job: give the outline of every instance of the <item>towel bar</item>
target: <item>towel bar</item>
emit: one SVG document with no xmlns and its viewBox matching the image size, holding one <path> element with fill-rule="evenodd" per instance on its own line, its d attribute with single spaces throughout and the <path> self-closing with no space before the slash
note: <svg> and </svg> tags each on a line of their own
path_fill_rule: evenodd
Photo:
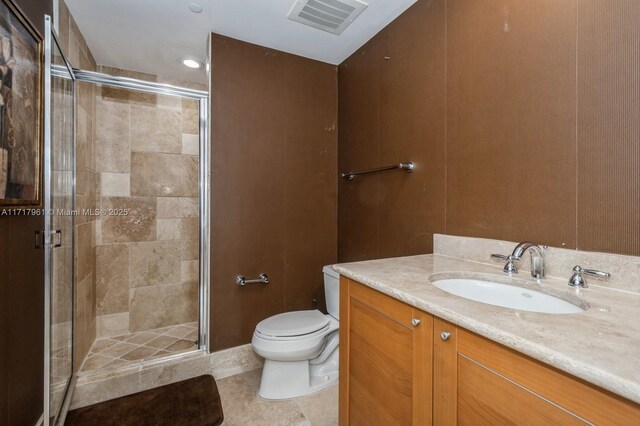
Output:
<svg viewBox="0 0 640 426">
<path fill-rule="evenodd" d="M 358 171 L 350 171 L 346 173 L 341 173 L 341 177 L 348 180 L 352 180 L 355 176 L 360 175 L 373 173 L 390 170 L 404 170 L 408 172 L 412 172 L 414 170 L 415 166 L 413 162 L 406 162 L 394 165 L 383 167 Z"/>
</svg>

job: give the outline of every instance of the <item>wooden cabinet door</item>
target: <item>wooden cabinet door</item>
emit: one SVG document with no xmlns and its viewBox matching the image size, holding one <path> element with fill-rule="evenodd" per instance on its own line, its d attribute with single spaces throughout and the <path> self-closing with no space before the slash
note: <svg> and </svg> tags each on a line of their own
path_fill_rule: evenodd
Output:
<svg viewBox="0 0 640 426">
<path fill-rule="evenodd" d="M 431 406 L 432 402 L 432 317 L 401 302 L 348 279 L 341 278 L 340 346 L 340 422 L 341 426 L 380 425 L 430 425 L 432 416 Z"/>
<path fill-rule="evenodd" d="M 452 426 L 457 424 L 457 327 L 439 318 L 434 317 L 433 334 L 433 424 L 437 426 Z"/>
<path fill-rule="evenodd" d="M 485 425 L 508 424 L 526 425 L 561 424 L 640 425 L 640 407 L 635 404 L 489 340 L 435 317 L 434 322 L 434 425 Z"/>
</svg>

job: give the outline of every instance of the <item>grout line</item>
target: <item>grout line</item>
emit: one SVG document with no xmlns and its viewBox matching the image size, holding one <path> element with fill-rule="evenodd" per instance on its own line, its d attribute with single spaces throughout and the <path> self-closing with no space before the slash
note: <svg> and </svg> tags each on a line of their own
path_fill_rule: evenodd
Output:
<svg viewBox="0 0 640 426">
<path fill-rule="evenodd" d="M 448 179 L 448 66 L 447 68 L 448 60 L 448 34 L 447 19 L 448 1 L 445 0 L 444 9 L 444 155 L 445 159 L 444 164 L 444 234 L 447 235 L 447 213 L 448 193 L 447 189 Z"/>
<path fill-rule="evenodd" d="M 300 403 L 300 399 L 302 398 L 295 398 L 292 400 L 296 403 L 295 404 L 299 410 L 302 414 L 305 420 L 312 426 L 314 426 L 309 418 L 309 417 L 305 412 L 302 405 Z"/>
<path fill-rule="evenodd" d="M 283 232 L 284 245 L 283 250 L 283 278 L 282 307 L 285 312 L 287 309 L 286 305 L 287 299 L 287 267 L 288 263 L 287 259 L 288 249 L 288 236 L 287 215 L 287 172 L 288 158 L 287 154 L 288 142 L 288 135 L 289 115 L 285 113 L 284 122 L 284 171 L 283 204 L 283 217 L 284 221 Z M 284 69 L 285 73 L 284 80 L 285 102 L 288 102 L 288 98 L 290 93 L 288 84 L 289 80 L 289 60 L 285 56 L 284 61 Z"/>
<path fill-rule="evenodd" d="M 381 38 L 378 36 L 375 46 L 375 54 L 374 58 L 376 62 L 376 97 L 377 95 L 376 104 L 376 133 L 377 155 L 377 163 L 379 167 L 381 162 L 380 113 L 380 75 L 381 63 L 380 59 L 381 47 Z M 382 209 L 381 206 L 380 192 L 381 180 L 379 174 L 376 174 L 377 204 L 377 235 L 376 250 L 377 248 L 376 258 L 380 258 L 380 213 Z"/>
<path fill-rule="evenodd" d="M 578 81 L 579 73 L 579 69 L 578 65 L 579 57 L 579 6 L 580 2 L 576 0 L 576 30 L 575 37 L 576 35 L 575 56 L 575 99 L 575 192 L 576 196 L 575 203 L 575 245 L 576 249 L 579 249 L 579 224 L 578 226 L 579 218 L 579 148 L 578 150 L 579 142 L 578 134 L 579 130 L 579 79 Z"/>
</svg>

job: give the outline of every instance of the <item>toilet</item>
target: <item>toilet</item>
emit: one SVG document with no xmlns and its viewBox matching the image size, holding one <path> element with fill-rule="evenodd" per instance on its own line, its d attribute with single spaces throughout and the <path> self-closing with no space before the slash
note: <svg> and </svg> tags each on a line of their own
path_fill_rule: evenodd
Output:
<svg viewBox="0 0 640 426">
<path fill-rule="evenodd" d="M 258 396 L 267 399 L 286 399 L 309 394 L 325 388 L 338 381 L 339 305 L 339 275 L 329 265 L 323 268 L 325 293 L 328 315 L 324 314 L 318 310 L 309 310 L 288 312 L 272 316 L 260 322 L 256 327 L 252 340 L 253 350 L 265 359 Z"/>
</svg>

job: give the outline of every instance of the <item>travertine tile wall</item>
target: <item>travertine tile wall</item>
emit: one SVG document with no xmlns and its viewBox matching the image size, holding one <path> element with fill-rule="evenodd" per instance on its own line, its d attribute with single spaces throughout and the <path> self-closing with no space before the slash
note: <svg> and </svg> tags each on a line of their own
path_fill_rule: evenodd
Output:
<svg viewBox="0 0 640 426">
<path fill-rule="evenodd" d="M 96 279 L 95 268 L 96 234 L 96 217 L 79 214 L 75 219 L 75 305 L 75 327 L 74 368 L 79 369 L 95 338 L 96 305 L 95 301 Z M 95 137 L 94 127 L 96 110 L 94 86 L 86 83 L 76 83 L 76 208 L 81 211 L 85 209 L 96 209 L 98 200 L 97 191 L 99 176 L 96 172 L 94 149 Z M 75 21 L 63 1 L 59 1 L 58 14 L 58 35 L 61 49 L 72 66 L 87 70 L 97 70 L 96 63 L 90 50 Z"/>
<path fill-rule="evenodd" d="M 96 167 L 100 175 L 99 204 L 101 215 L 98 219 L 96 262 L 97 274 L 97 336 L 114 336 L 196 321 L 198 302 L 198 193 L 198 109 L 196 101 L 125 90 L 103 87 L 97 90 Z M 100 72 L 154 81 L 162 81 L 160 77 L 101 66 Z M 118 215 L 120 209 L 129 210 L 127 215 Z"/>
</svg>

